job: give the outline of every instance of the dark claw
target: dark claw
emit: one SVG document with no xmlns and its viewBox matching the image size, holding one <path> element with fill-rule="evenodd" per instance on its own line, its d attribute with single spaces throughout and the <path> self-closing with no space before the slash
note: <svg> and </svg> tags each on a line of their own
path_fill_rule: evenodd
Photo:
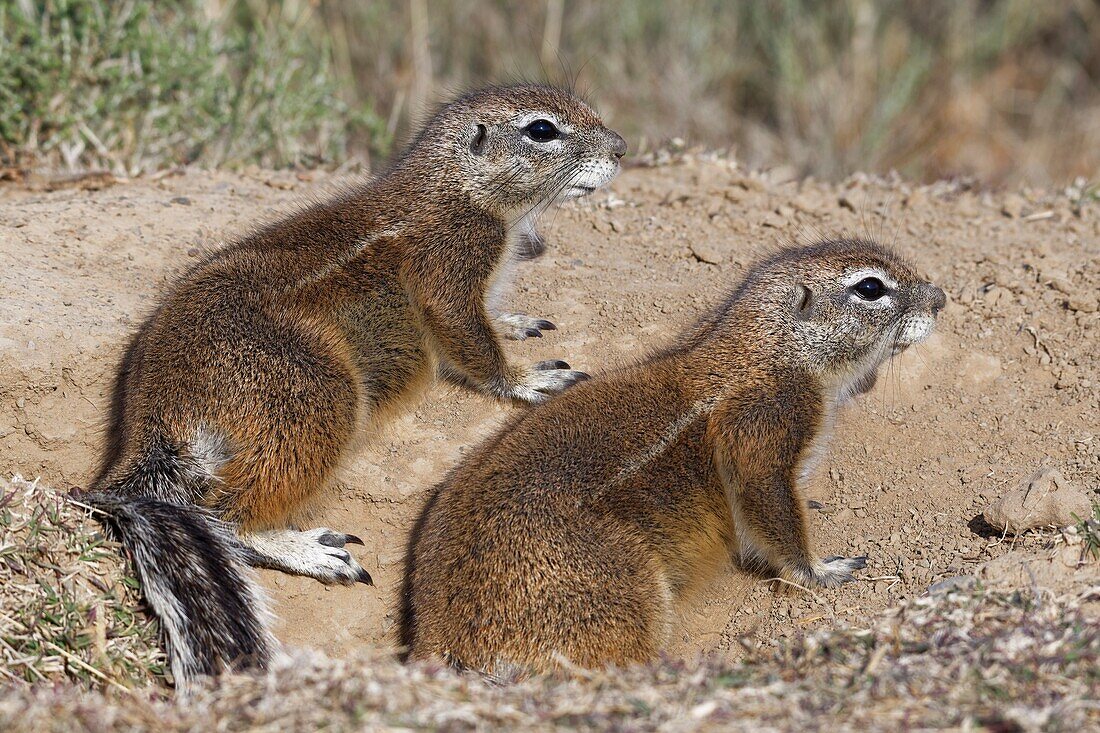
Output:
<svg viewBox="0 0 1100 733">
<path fill-rule="evenodd" d="M 809 500 L 807 503 L 808 508 L 816 510 L 824 509 L 824 504 L 815 500 Z"/>
<path fill-rule="evenodd" d="M 356 581 L 370 586 L 374 586 L 373 580 L 369 573 L 365 569 L 360 569 L 358 573 Z"/>
<path fill-rule="evenodd" d="M 536 324 L 537 328 L 541 330 L 557 330 L 556 324 L 546 320 L 539 320 Z"/>
<path fill-rule="evenodd" d="M 542 335 L 541 331 L 534 329 L 526 329 L 525 332 L 526 336 L 531 337 L 537 337 L 541 339 Z"/>
<path fill-rule="evenodd" d="M 318 538 L 319 543 L 328 547 L 339 548 L 344 546 L 346 542 L 346 535 L 339 534 L 330 532 L 326 532 Z"/>
<path fill-rule="evenodd" d="M 560 369 L 569 369 L 570 365 L 566 362 L 562 360 L 548 360 L 542 361 L 534 365 L 535 369 L 540 371 Z"/>
<path fill-rule="evenodd" d="M 585 381 L 591 379 L 591 377 L 588 373 L 578 372 L 575 378 L 575 383 L 578 382 Z"/>
<path fill-rule="evenodd" d="M 347 543 L 359 545 L 365 545 L 363 540 L 357 536 L 349 534 L 345 534 L 346 542 Z"/>
<path fill-rule="evenodd" d="M 866 568 L 867 564 L 867 556 L 859 556 L 850 559 L 853 561 L 853 567 L 856 569 L 861 569 Z"/>
</svg>

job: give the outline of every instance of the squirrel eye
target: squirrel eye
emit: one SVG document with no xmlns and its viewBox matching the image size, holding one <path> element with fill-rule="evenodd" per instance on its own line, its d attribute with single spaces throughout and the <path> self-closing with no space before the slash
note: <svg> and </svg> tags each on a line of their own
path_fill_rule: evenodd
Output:
<svg viewBox="0 0 1100 733">
<path fill-rule="evenodd" d="M 872 277 L 868 277 L 861 280 L 850 288 L 862 299 L 869 301 L 875 301 L 887 294 L 887 288 L 878 278 Z"/>
<path fill-rule="evenodd" d="M 524 131 L 530 139 L 536 142 L 549 142 L 559 137 L 559 130 L 554 124 L 547 120 L 543 119 L 539 119 L 532 122 L 525 127 Z"/>
</svg>

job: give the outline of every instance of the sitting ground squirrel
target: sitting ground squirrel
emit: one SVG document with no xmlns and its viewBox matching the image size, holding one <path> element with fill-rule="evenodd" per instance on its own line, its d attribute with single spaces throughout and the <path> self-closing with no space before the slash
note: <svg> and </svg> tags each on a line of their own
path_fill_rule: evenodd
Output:
<svg viewBox="0 0 1100 733">
<path fill-rule="evenodd" d="M 560 360 L 523 367 L 507 363 L 498 339 L 539 335 L 553 323 L 512 314 L 491 318 L 488 301 L 500 291 L 512 259 L 530 253 L 536 216 L 553 203 L 582 196 L 613 180 L 627 146 L 587 105 L 569 93 L 543 85 L 483 89 L 445 105 L 427 122 L 402 156 L 381 177 L 261 228 L 200 262 L 178 281 L 132 341 L 116 380 L 109 444 L 99 476 L 85 499 L 132 556 L 145 595 L 162 624 L 175 678 L 181 682 L 224 667 L 265 666 L 277 647 L 266 625 L 263 598 L 244 565 L 274 568 L 340 584 L 371 579 L 343 547 L 362 540 L 327 528 L 296 532 L 287 525 L 331 477 L 355 437 L 417 398 L 439 370 L 490 396 L 535 403 L 585 377 Z"/>
<path fill-rule="evenodd" d="M 833 241 L 781 252 L 753 267 L 735 290 L 673 345 L 638 364 L 586 381 L 544 405 L 518 415 L 464 459 L 431 494 L 412 535 L 402 600 L 402 639 L 412 658 L 435 658 L 496 677 L 555 668 L 560 660 L 587 668 L 653 659 L 670 632 L 676 604 L 738 552 L 744 566 L 763 563 L 799 585 L 835 586 L 865 565 L 865 558 L 819 558 L 811 548 L 801 489 L 826 448 L 838 406 L 873 386 L 879 367 L 892 356 L 929 336 L 946 297 L 894 254 L 865 241 Z"/>
</svg>

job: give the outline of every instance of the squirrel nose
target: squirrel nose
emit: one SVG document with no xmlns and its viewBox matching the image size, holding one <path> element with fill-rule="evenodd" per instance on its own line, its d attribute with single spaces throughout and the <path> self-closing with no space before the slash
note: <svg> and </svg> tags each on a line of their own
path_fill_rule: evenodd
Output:
<svg viewBox="0 0 1100 733">
<path fill-rule="evenodd" d="M 612 131 L 608 131 L 610 139 L 610 147 L 612 155 L 618 159 L 622 158 L 626 153 L 628 149 L 626 141 L 618 134 Z"/>
<path fill-rule="evenodd" d="M 944 307 L 946 303 L 946 297 L 944 291 L 938 287 L 930 285 L 930 294 L 929 292 L 930 305 L 933 316 L 937 316 Z"/>
</svg>

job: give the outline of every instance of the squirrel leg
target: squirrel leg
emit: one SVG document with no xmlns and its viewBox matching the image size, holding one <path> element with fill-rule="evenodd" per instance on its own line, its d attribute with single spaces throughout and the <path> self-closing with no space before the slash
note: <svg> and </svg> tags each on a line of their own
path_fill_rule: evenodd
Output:
<svg viewBox="0 0 1100 733">
<path fill-rule="evenodd" d="M 742 556 L 742 564 L 747 566 L 762 561 L 780 570 L 783 576 L 795 582 L 815 586 L 834 587 L 854 579 L 852 571 L 866 567 L 866 557 L 849 558 L 834 556 L 819 560 L 809 548 L 808 529 L 802 506 L 793 484 L 778 477 L 762 477 L 743 483 L 739 482 L 727 491 L 730 501 Z"/>
<path fill-rule="evenodd" d="M 488 314 L 480 302 L 462 307 L 447 307 L 447 303 L 436 300 L 420 307 L 447 364 L 444 374 L 453 382 L 471 385 L 479 391 L 499 397 L 529 403 L 541 402 L 577 382 L 587 378 L 588 374 L 570 369 L 566 362 L 557 360 L 540 362 L 528 368 L 516 367 L 507 363 Z"/>
<path fill-rule="evenodd" d="M 710 429 L 715 445 L 716 466 L 729 502 L 744 565 L 765 564 L 780 571 L 783 577 L 800 584 L 832 587 L 853 580 L 853 571 L 866 566 L 866 557 L 820 559 L 811 548 L 805 505 L 798 488 L 799 465 L 806 441 L 813 436 L 804 434 L 799 426 L 814 424 L 815 414 L 791 415 L 792 410 L 813 408 L 792 399 L 774 401 L 747 415 L 719 408 L 715 413 Z"/>
</svg>

